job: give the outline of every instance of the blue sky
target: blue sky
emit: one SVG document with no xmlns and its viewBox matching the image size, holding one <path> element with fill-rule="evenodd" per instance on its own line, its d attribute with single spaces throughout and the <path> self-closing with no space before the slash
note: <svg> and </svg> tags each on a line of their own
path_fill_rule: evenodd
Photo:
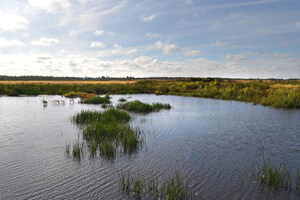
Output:
<svg viewBox="0 0 300 200">
<path fill-rule="evenodd" d="M 127 76 L 143 77 L 156 76 L 183 76 L 249 78 L 300 78 L 300 0 L 294 0 L 199 0 L 174 0 L 170 1 L 148 0 L 141 1 L 125 0 L 114 1 L 105 0 L 0 0 L 0 75 L 41 75 L 64 76 L 89 76 L 93 77 L 104 76 L 122 77 Z"/>
</svg>

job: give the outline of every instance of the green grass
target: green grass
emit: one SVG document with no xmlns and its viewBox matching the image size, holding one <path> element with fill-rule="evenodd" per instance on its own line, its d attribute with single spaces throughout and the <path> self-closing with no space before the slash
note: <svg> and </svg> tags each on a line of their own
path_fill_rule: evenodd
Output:
<svg viewBox="0 0 300 200">
<path fill-rule="evenodd" d="M 279 166 L 279 167 L 272 164 L 268 161 L 263 161 L 262 165 L 257 165 L 254 175 L 256 181 L 262 185 L 260 186 L 265 186 L 265 185 L 275 190 L 284 189 L 287 191 L 291 190 L 292 187 L 290 173 L 287 169 L 286 166 Z"/>
<path fill-rule="evenodd" d="M 103 103 L 101 106 L 101 108 L 107 108 L 108 107 L 106 103 Z"/>
<path fill-rule="evenodd" d="M 104 103 L 109 104 L 110 102 L 109 98 L 97 96 L 93 97 L 92 97 L 84 99 L 81 100 L 81 103 L 86 104 L 102 104 Z"/>
<path fill-rule="evenodd" d="M 126 153 L 130 154 L 136 151 L 139 147 L 142 142 L 141 136 L 141 132 L 137 129 L 132 129 L 127 123 L 130 119 L 130 115 L 126 112 L 112 108 L 103 112 L 97 111 L 82 111 L 73 117 L 73 122 L 80 125 L 83 125 L 83 137 L 88 145 L 91 156 L 93 157 L 97 154 L 97 150 L 99 150 L 101 155 L 108 158 L 113 158 L 119 153 Z"/>
<path fill-rule="evenodd" d="M 115 121 L 118 122 L 128 122 L 130 119 L 131 118 L 129 114 L 126 112 L 112 108 L 104 112 L 98 111 L 82 111 L 73 117 L 73 122 L 80 125 L 87 124 L 92 123 L 90 122 L 98 121 L 103 123 L 107 123 Z"/>
<path fill-rule="evenodd" d="M 141 113 L 147 113 L 160 111 L 162 109 L 171 109 L 171 108 L 170 104 L 166 104 L 156 103 L 151 104 L 143 103 L 137 100 L 136 101 L 124 103 L 118 105 L 117 108 L 132 112 Z"/>
<path fill-rule="evenodd" d="M 100 152 L 109 157 L 115 156 L 115 152 L 117 151 L 117 147 L 122 153 L 132 153 L 137 150 L 141 141 L 140 136 L 140 132 L 136 130 L 131 129 L 131 128 L 128 124 L 116 122 L 106 123 L 98 122 L 98 121 L 90 124 L 84 129 L 83 134 L 85 140 L 89 142 L 91 141 L 95 141 L 99 144 Z"/>
<path fill-rule="evenodd" d="M 121 102 L 125 102 L 128 101 L 124 98 L 121 98 L 117 101 Z"/>
<path fill-rule="evenodd" d="M 73 145 L 73 149 L 72 152 L 73 158 L 75 158 L 80 159 L 82 155 L 82 149 L 83 149 L 81 144 L 80 143 L 76 143 Z"/>
<path fill-rule="evenodd" d="M 33 83 L 31 84 L 0 84 L 0 95 L 9 95 L 13 96 L 26 95 L 37 95 L 41 94 L 54 95 L 61 95 L 71 92 L 75 93 L 98 94 L 155 94 L 174 95 L 200 97 L 248 102 L 281 108 L 300 108 L 300 80 L 240 80 L 213 78 L 183 78 L 185 79 L 163 80 L 142 80 L 135 83 L 121 84 L 75 84 L 60 84 L 62 83 L 52 84 Z"/>
<path fill-rule="evenodd" d="M 120 176 L 120 188 L 129 195 L 133 198 L 137 199 L 141 199 L 143 197 L 153 197 L 150 199 L 157 199 L 176 200 L 193 199 L 193 194 L 189 190 L 188 184 L 182 181 L 178 172 L 165 181 L 159 182 L 158 179 L 150 178 L 146 178 L 142 175 L 136 176 L 135 177 L 121 173 Z"/>
</svg>

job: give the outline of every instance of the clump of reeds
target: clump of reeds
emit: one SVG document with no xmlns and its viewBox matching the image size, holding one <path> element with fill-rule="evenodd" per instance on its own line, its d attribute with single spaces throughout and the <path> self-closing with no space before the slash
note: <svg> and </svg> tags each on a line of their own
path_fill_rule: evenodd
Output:
<svg viewBox="0 0 300 200">
<path fill-rule="evenodd" d="M 110 102 L 109 98 L 105 97 L 95 96 L 94 97 L 86 98 L 81 100 L 81 103 L 86 104 L 102 104 L 104 103 L 109 104 Z"/>
<path fill-rule="evenodd" d="M 124 123 L 116 122 L 105 123 L 97 121 L 90 124 L 84 129 L 83 134 L 84 138 L 88 141 L 97 141 L 100 148 L 100 152 L 107 156 L 114 156 L 118 147 L 122 152 L 131 153 L 137 149 L 140 142 L 140 132 L 134 130 L 128 125 Z"/>
<path fill-rule="evenodd" d="M 139 199 L 142 197 L 151 197 L 154 199 L 161 199 L 176 200 L 193 199 L 193 194 L 189 190 L 188 184 L 183 182 L 180 177 L 178 173 L 170 177 L 167 181 L 159 182 L 158 179 L 150 178 L 145 178 L 145 176 L 141 175 L 133 177 L 128 174 L 127 177 L 123 172 L 120 176 L 120 185 L 121 189 L 133 197 Z"/>
<path fill-rule="evenodd" d="M 73 117 L 73 122 L 76 122 L 74 123 L 82 125 L 84 124 L 88 124 L 95 121 L 103 122 L 104 123 L 112 121 L 123 122 L 128 122 L 130 119 L 130 115 L 126 112 L 112 108 L 105 111 L 106 112 L 94 111 L 82 111 Z"/>
<path fill-rule="evenodd" d="M 72 152 L 73 158 L 75 158 L 80 159 L 82 154 L 82 150 L 83 148 L 81 144 L 80 143 L 76 143 L 73 145 L 73 149 Z"/>
<path fill-rule="evenodd" d="M 73 121 L 78 124 L 83 125 L 83 137 L 86 141 L 90 150 L 91 156 L 95 156 L 98 148 L 100 152 L 100 155 L 111 158 L 111 157 L 115 157 L 118 152 L 123 153 L 128 153 L 130 154 L 137 150 L 139 146 L 142 142 L 141 136 L 141 132 L 137 129 L 132 129 L 127 123 L 130 119 L 130 115 L 126 112 L 112 108 L 105 111 L 106 112 L 94 111 L 82 111 L 73 117 Z"/>
<path fill-rule="evenodd" d="M 283 166 L 276 166 L 267 161 L 264 160 L 262 164 L 261 165 L 257 165 L 254 176 L 256 181 L 262 185 L 262 186 L 266 185 L 278 191 L 281 187 L 282 188 L 288 191 L 292 188 L 290 174 L 285 165 Z"/>
<path fill-rule="evenodd" d="M 166 104 L 156 103 L 151 104 L 143 103 L 137 100 L 136 101 L 124 103 L 118 105 L 117 108 L 125 110 L 132 112 L 141 113 L 147 113 L 160 111 L 162 109 L 171 109 L 171 108 L 170 104 Z"/>
<path fill-rule="evenodd" d="M 121 98 L 117 101 L 121 102 L 125 102 L 128 101 L 124 98 Z"/>
</svg>

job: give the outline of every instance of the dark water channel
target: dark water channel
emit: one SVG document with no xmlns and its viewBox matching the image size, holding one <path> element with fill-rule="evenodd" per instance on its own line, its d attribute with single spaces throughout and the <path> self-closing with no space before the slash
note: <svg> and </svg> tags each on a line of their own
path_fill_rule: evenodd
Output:
<svg viewBox="0 0 300 200">
<path fill-rule="evenodd" d="M 71 117 L 82 110 L 103 110 L 101 106 L 78 104 L 76 99 L 74 104 L 59 96 L 17 97 L 0 97 L 0 199 L 127 199 L 120 188 L 118 173 L 122 171 L 134 174 L 148 174 L 160 180 L 164 180 L 178 171 L 184 179 L 188 181 L 191 189 L 197 193 L 196 199 L 300 199 L 300 195 L 293 189 L 289 192 L 282 191 L 276 192 L 267 189 L 261 190 L 259 185 L 255 183 L 252 174 L 254 163 L 260 161 L 262 150 L 266 158 L 276 165 L 285 164 L 290 172 L 293 186 L 295 186 L 296 172 L 300 167 L 300 110 L 277 109 L 239 102 L 186 97 L 145 95 L 114 95 L 112 100 L 116 104 L 121 96 L 129 101 L 137 99 L 144 102 L 152 102 L 171 103 L 172 109 L 146 115 L 133 115 L 132 126 L 140 128 L 144 132 L 145 146 L 132 156 L 124 155 L 119 156 L 114 160 L 109 160 L 99 157 L 92 159 L 85 155 L 79 162 L 65 155 L 66 145 L 74 143 L 79 139 L 82 131 L 71 122 Z M 61 104 L 50 103 L 56 99 L 64 99 L 67 103 Z M 49 102 L 47 107 L 43 107 L 42 98 Z"/>
</svg>

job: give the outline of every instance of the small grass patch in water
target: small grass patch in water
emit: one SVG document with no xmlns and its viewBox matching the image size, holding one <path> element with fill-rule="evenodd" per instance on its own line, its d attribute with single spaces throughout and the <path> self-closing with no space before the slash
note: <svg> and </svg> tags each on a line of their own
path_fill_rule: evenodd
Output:
<svg viewBox="0 0 300 200">
<path fill-rule="evenodd" d="M 262 164 L 257 166 L 254 176 L 256 181 L 262 185 L 260 186 L 264 186 L 266 185 L 273 189 L 278 190 L 282 188 L 286 190 L 287 191 L 291 190 L 292 186 L 291 181 L 290 174 L 285 165 L 283 167 L 281 166 L 279 167 L 272 164 L 268 161 L 263 161 L 263 163 Z"/>
<path fill-rule="evenodd" d="M 75 158 L 80 159 L 82 155 L 83 147 L 80 143 L 76 143 L 73 145 L 73 149 L 72 152 L 73 158 Z"/>
<path fill-rule="evenodd" d="M 99 145 L 99 149 L 102 154 L 108 157 L 114 157 L 118 148 L 121 152 L 126 153 L 131 153 L 137 150 L 140 142 L 141 142 L 140 136 L 140 132 L 137 130 L 133 130 L 128 124 L 117 122 L 104 123 L 96 121 L 86 127 L 83 132 L 84 139 L 89 142 L 96 141 Z"/>
<path fill-rule="evenodd" d="M 156 103 L 151 104 L 143 103 L 137 100 L 135 101 L 119 104 L 117 107 L 117 108 L 132 112 L 141 113 L 147 113 L 160 111 L 162 109 L 167 109 L 167 110 L 171 109 L 171 108 L 170 104 L 166 104 Z"/>
<path fill-rule="evenodd" d="M 123 122 L 128 122 L 130 119 L 130 115 L 126 112 L 112 108 L 110 108 L 104 112 L 96 111 L 82 111 L 73 117 L 72 121 L 77 124 L 81 125 L 86 124 L 88 124 L 95 121 L 103 122 L 104 123 L 112 121 Z"/>
<path fill-rule="evenodd" d="M 142 142 L 141 136 L 141 132 L 137 129 L 133 129 L 126 123 L 130 120 L 130 116 L 127 112 L 112 108 L 103 112 L 97 111 L 82 111 L 73 117 L 73 122 L 80 125 L 83 125 L 83 137 L 86 141 L 91 155 L 93 158 L 97 153 L 98 148 L 101 155 L 108 158 L 114 158 L 118 152 L 131 154 L 137 150 Z"/>
<path fill-rule="evenodd" d="M 81 100 L 81 103 L 86 104 L 102 104 L 104 103 L 109 104 L 110 102 L 109 98 L 105 97 L 96 96 L 94 97 L 86 98 Z"/>
<path fill-rule="evenodd" d="M 174 200 L 193 199 L 193 194 L 189 190 L 188 184 L 183 182 L 180 177 L 178 172 L 167 180 L 168 181 L 159 182 L 158 179 L 150 178 L 146 178 L 142 175 L 133 177 L 128 174 L 127 177 L 123 172 L 120 176 L 120 185 L 121 189 L 132 197 L 136 199 L 140 199 L 144 197 L 152 199 L 163 199 Z"/>
<path fill-rule="evenodd" d="M 128 101 L 124 98 L 121 98 L 117 101 L 121 102 L 125 102 Z"/>
<path fill-rule="evenodd" d="M 101 108 L 107 108 L 108 107 L 106 103 L 103 103 L 101 106 Z"/>
</svg>

